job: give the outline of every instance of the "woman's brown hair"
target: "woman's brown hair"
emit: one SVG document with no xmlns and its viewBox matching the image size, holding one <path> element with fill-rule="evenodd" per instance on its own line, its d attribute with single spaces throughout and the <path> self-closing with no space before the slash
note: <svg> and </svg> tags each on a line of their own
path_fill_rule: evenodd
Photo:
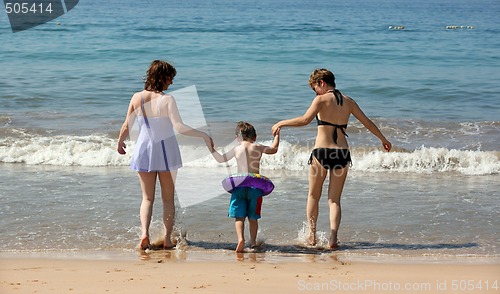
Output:
<svg viewBox="0 0 500 294">
<path fill-rule="evenodd" d="M 166 80 L 169 79 L 173 80 L 176 74 L 176 70 L 174 66 L 165 61 L 159 60 L 154 60 L 151 64 L 146 74 L 145 80 L 145 84 L 144 89 L 148 91 L 161 92 L 165 89 Z"/>
<path fill-rule="evenodd" d="M 311 88 L 313 88 L 315 84 L 316 85 L 322 80 L 327 84 L 336 88 L 335 79 L 335 78 L 334 74 L 330 71 L 324 68 L 320 68 L 322 69 L 317 69 L 313 71 L 310 76 L 308 83 Z"/>
</svg>

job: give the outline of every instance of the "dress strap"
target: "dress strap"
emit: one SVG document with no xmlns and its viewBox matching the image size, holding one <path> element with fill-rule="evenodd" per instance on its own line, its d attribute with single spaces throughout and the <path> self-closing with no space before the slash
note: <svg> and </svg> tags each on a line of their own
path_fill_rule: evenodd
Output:
<svg viewBox="0 0 500 294">
<path fill-rule="evenodd" d="M 144 120 L 145 120 L 145 123 L 148 129 L 150 128 L 149 122 L 146 114 L 145 107 L 145 102 L 143 97 L 143 93 L 141 91 L 141 108 Z"/>
<path fill-rule="evenodd" d="M 165 96 L 166 95 L 162 95 L 158 98 L 156 99 L 158 99 L 157 102 L 157 112 L 158 116 L 161 116 L 161 104 Z"/>
</svg>

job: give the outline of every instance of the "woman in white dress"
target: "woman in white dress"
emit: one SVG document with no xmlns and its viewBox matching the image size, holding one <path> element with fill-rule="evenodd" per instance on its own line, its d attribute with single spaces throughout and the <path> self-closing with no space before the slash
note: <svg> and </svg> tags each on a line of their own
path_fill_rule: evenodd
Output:
<svg viewBox="0 0 500 294">
<path fill-rule="evenodd" d="M 155 196 L 156 181 L 157 177 L 160 183 L 163 207 L 163 220 L 165 232 L 163 247 L 168 250 L 176 246 L 171 238 L 175 217 L 175 210 L 174 197 L 176 172 L 182 165 L 180 153 L 174 130 L 184 135 L 202 138 L 209 148 L 213 148 L 213 142 L 209 135 L 201 131 L 192 128 L 184 124 L 178 110 L 174 97 L 163 93 L 171 85 L 176 74 L 176 69 L 166 61 L 154 60 L 147 71 L 144 90 L 133 95 L 130 102 L 126 117 L 121 129 L 118 141 L 117 151 L 121 154 L 126 154 L 124 141 L 136 120 L 138 124 L 139 132 L 130 167 L 138 172 L 142 193 L 142 201 L 140 209 L 141 228 L 142 232 L 141 239 L 139 246 L 142 251 L 150 247 L 150 239 L 149 230 Z"/>
</svg>

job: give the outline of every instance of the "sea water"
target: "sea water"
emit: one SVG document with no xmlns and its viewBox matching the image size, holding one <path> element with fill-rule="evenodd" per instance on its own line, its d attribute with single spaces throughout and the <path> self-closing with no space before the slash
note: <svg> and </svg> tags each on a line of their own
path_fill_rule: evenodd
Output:
<svg viewBox="0 0 500 294">
<path fill-rule="evenodd" d="M 498 257 L 500 138 L 499 68 L 500 28 L 497 20 L 500 6 L 496 0 L 464 1 L 284 1 L 141 1 L 83 1 L 61 18 L 22 32 L 12 33 L 6 13 L 0 13 L 0 252 L 134 250 L 141 232 L 138 217 L 141 193 L 137 176 L 128 166 L 135 142 L 127 141 L 128 153 L 124 157 L 115 151 L 116 140 L 132 94 L 142 89 L 145 72 L 153 58 L 171 61 L 179 71 L 169 92 L 195 86 L 205 124 L 200 128 L 212 134 L 217 148 L 223 152 L 232 144 L 235 122 L 243 120 L 255 125 L 260 143 L 271 144 L 271 126 L 279 120 L 302 115 L 315 97 L 306 82 L 313 69 L 324 66 L 335 73 L 338 90 L 354 99 L 394 145 L 394 152 L 381 152 L 380 142 L 353 117 L 347 130 L 353 161 L 342 197 L 343 217 L 339 236 L 342 251 L 350 254 L 420 256 L 456 255 Z M 200 140 L 179 136 L 184 164 L 177 178 L 177 234 L 184 237 L 184 250 L 233 250 L 236 240 L 233 221 L 227 217 L 228 195 L 219 184 L 235 167 L 233 161 L 227 166 L 215 163 Z M 264 199 L 259 235 L 264 252 L 304 253 L 308 160 L 317 128 L 312 124 L 303 128 L 283 128 L 279 153 L 263 157 L 262 172 L 275 182 L 276 190 Z M 326 199 L 322 199 L 318 226 L 319 246 L 325 246 L 328 235 L 328 212 Z M 161 207 L 156 199 L 152 230 L 156 238 L 161 236 Z M 193 113 L 189 108 L 181 112 L 186 123 L 192 123 Z"/>
</svg>

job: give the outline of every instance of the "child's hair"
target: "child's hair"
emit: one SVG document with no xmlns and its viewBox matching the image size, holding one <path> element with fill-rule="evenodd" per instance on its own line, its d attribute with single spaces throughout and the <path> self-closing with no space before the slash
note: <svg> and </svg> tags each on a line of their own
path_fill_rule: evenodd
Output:
<svg viewBox="0 0 500 294">
<path fill-rule="evenodd" d="M 165 83 L 167 78 L 173 80 L 176 74 L 176 70 L 174 66 L 165 61 L 159 60 L 153 60 L 146 74 L 145 80 L 145 84 L 144 89 L 150 91 L 160 92 L 164 90 Z"/>
<path fill-rule="evenodd" d="M 315 69 L 311 74 L 308 83 L 311 88 L 318 84 L 322 79 L 326 84 L 327 84 L 331 86 L 336 87 L 334 74 L 330 71 L 324 68 L 320 68 L 322 69 Z"/>
<path fill-rule="evenodd" d="M 244 141 L 255 141 L 257 135 L 256 132 L 255 128 L 251 124 L 246 122 L 241 121 L 237 123 L 236 130 L 236 136 L 242 135 L 241 136 Z"/>
</svg>

